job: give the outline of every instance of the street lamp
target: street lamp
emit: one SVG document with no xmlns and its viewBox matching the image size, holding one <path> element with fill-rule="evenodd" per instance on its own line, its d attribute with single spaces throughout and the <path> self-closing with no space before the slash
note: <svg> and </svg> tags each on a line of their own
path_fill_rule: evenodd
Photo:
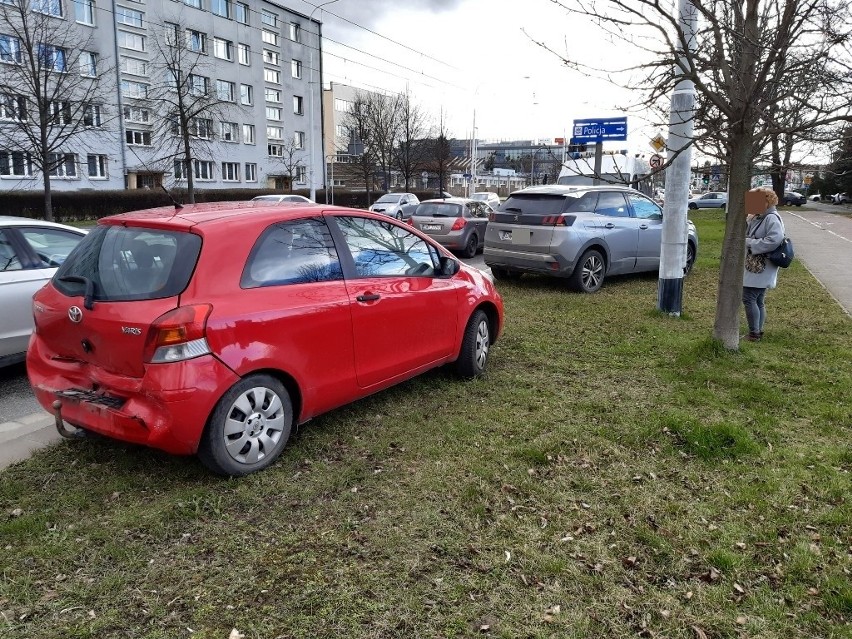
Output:
<svg viewBox="0 0 852 639">
<path fill-rule="evenodd" d="M 314 138 L 314 103 L 313 58 L 314 45 L 309 42 L 309 83 L 310 105 L 309 123 L 311 140 L 309 152 L 310 164 L 310 199 L 316 202 L 316 186 L 314 174 L 316 163 L 316 146 Z M 329 0 L 320 4 L 316 5 L 309 15 L 309 23 L 312 23 L 313 15 L 318 9 L 338 1 L 339 0 Z M 320 37 L 319 25 L 317 25 L 316 38 L 316 48 L 319 49 Z M 322 134 L 319 137 L 321 144 L 322 138 Z"/>
</svg>

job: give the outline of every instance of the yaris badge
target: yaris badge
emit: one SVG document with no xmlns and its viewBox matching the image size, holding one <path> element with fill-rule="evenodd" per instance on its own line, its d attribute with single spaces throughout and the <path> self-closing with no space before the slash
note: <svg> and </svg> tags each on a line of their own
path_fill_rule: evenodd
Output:
<svg viewBox="0 0 852 639">
<path fill-rule="evenodd" d="M 76 306 L 71 306 L 68 311 L 68 316 L 71 321 L 75 323 L 81 322 L 83 315 L 82 310 Z"/>
</svg>

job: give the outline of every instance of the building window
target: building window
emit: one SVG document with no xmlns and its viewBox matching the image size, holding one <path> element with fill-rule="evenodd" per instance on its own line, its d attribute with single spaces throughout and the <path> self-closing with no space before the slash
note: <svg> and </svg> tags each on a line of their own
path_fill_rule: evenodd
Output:
<svg viewBox="0 0 852 639">
<path fill-rule="evenodd" d="M 283 139 L 284 133 L 283 127 L 277 126 L 267 126 L 266 129 L 268 139 L 272 139 L 279 140 Z"/>
<path fill-rule="evenodd" d="M 273 45 L 278 45 L 278 35 L 275 33 L 264 29 L 262 32 L 262 42 Z"/>
<path fill-rule="evenodd" d="M 20 63 L 22 59 L 21 55 L 20 40 L 15 37 L 7 35 L 0 35 L 0 61 L 10 63 Z"/>
<path fill-rule="evenodd" d="M 242 128 L 243 138 L 243 142 L 246 144 L 255 144 L 255 129 L 254 125 L 243 124 Z"/>
<path fill-rule="evenodd" d="M 88 77 L 97 77 L 97 56 L 94 52 L 82 51 L 79 57 L 80 75 Z"/>
<path fill-rule="evenodd" d="M 183 3 L 188 6 L 199 9 L 202 9 L 202 0 L 183 0 Z"/>
<path fill-rule="evenodd" d="M 208 95 L 209 91 L 209 77 L 190 74 L 189 78 L 190 94 L 194 96 L 201 96 Z"/>
<path fill-rule="evenodd" d="M 220 122 L 220 137 L 223 142 L 238 142 L 239 126 L 237 123 L 229 122 Z"/>
<path fill-rule="evenodd" d="M 193 160 L 194 168 L 194 174 L 196 179 L 206 181 L 212 181 L 214 178 L 214 163 L 211 161 Z"/>
<path fill-rule="evenodd" d="M 211 0 L 211 12 L 222 17 L 229 18 L 231 13 L 230 0 Z"/>
<path fill-rule="evenodd" d="M 334 101 L 334 109 L 339 112 L 346 113 L 350 112 L 352 106 L 352 102 L 337 98 Z"/>
<path fill-rule="evenodd" d="M 268 120 L 281 121 L 282 109 L 277 107 L 266 107 L 266 117 Z"/>
<path fill-rule="evenodd" d="M 83 109 L 83 124 L 87 127 L 102 127 L 101 107 L 100 105 L 92 104 L 86 104 Z"/>
<path fill-rule="evenodd" d="M 249 66 L 251 62 L 251 53 L 249 45 L 238 43 L 238 60 L 240 64 L 244 65 Z"/>
<path fill-rule="evenodd" d="M 38 58 L 43 67 L 56 72 L 63 72 L 67 71 L 66 62 L 67 57 L 65 49 L 47 44 L 38 44 Z"/>
<path fill-rule="evenodd" d="M 294 42 L 301 42 L 301 28 L 299 24 L 292 21 L 289 25 L 289 39 Z"/>
<path fill-rule="evenodd" d="M 295 169 L 295 181 L 301 183 L 306 182 L 306 167 L 302 166 L 296 166 Z"/>
<path fill-rule="evenodd" d="M 339 138 L 349 138 L 348 130 L 345 125 L 336 124 L 336 136 Z"/>
<path fill-rule="evenodd" d="M 264 69 L 264 81 L 275 84 L 280 84 L 280 72 L 275 70 L 269 69 Z"/>
<path fill-rule="evenodd" d="M 219 100 L 230 102 L 236 102 L 235 91 L 235 83 L 222 80 L 216 80 L 216 93 Z"/>
<path fill-rule="evenodd" d="M 126 129 L 126 141 L 128 145 L 135 146 L 151 146 L 151 132 L 142 130 Z"/>
<path fill-rule="evenodd" d="M 33 165 L 31 155 L 20 151 L 0 151 L 0 175 L 14 177 L 29 177 L 33 176 Z"/>
<path fill-rule="evenodd" d="M 32 0 L 31 7 L 33 11 L 53 16 L 59 17 L 63 16 L 62 4 L 61 0 Z"/>
<path fill-rule="evenodd" d="M 139 51 L 146 51 L 145 42 L 145 36 L 119 30 L 117 34 L 118 40 L 118 46 L 124 48 Z"/>
<path fill-rule="evenodd" d="M 75 16 L 76 22 L 87 25 L 95 25 L 95 5 L 93 0 L 74 0 Z"/>
<path fill-rule="evenodd" d="M 284 157 L 284 150 L 283 145 L 279 144 L 267 144 L 269 157 Z"/>
<path fill-rule="evenodd" d="M 233 45 L 231 41 L 225 40 L 214 36 L 213 44 L 214 44 L 213 52 L 215 57 L 226 60 L 231 61 L 233 60 Z"/>
<path fill-rule="evenodd" d="M 135 98 L 147 98 L 148 86 L 146 83 L 124 80 L 120 81 L 121 92 L 124 97 Z"/>
<path fill-rule="evenodd" d="M 268 64 L 277 65 L 280 63 L 280 53 L 271 50 L 265 49 L 263 51 L 263 59 L 264 63 Z"/>
<path fill-rule="evenodd" d="M 120 70 L 125 73 L 132 75 L 143 76 L 147 76 L 148 72 L 147 61 L 139 59 L 121 56 L 120 61 Z"/>
<path fill-rule="evenodd" d="M 265 88 L 265 100 L 269 102 L 273 102 L 280 103 L 281 101 L 281 92 L 280 90 Z"/>
<path fill-rule="evenodd" d="M 261 14 L 261 20 L 262 24 L 275 28 L 277 28 L 278 22 L 278 18 L 277 14 L 271 12 L 264 9 Z"/>
<path fill-rule="evenodd" d="M 249 24 L 249 9 L 247 4 L 239 2 L 236 2 L 233 7 L 234 18 L 238 23 L 245 24 Z"/>
<path fill-rule="evenodd" d="M 148 108 L 144 108 L 132 106 L 124 106 L 123 113 L 125 122 L 138 123 L 148 123 L 150 118 L 149 112 Z"/>
<path fill-rule="evenodd" d="M 298 60 L 291 60 L 291 74 L 293 78 L 297 79 L 301 79 L 302 75 L 302 62 Z"/>
<path fill-rule="evenodd" d="M 294 114 L 303 115 L 303 98 L 300 96 L 293 96 L 293 104 Z"/>
<path fill-rule="evenodd" d="M 245 182 L 257 182 L 257 165 L 254 163 L 245 163 Z"/>
<path fill-rule="evenodd" d="M 294 146 L 296 149 L 300 149 L 304 148 L 305 142 L 305 136 L 304 132 L 298 131 L 294 131 Z"/>
<path fill-rule="evenodd" d="M 240 84 L 240 100 L 241 104 L 250 106 L 253 105 L 253 87 L 250 85 Z"/>
<path fill-rule="evenodd" d="M 116 22 L 126 25 L 141 28 L 145 25 L 143 19 L 144 14 L 140 11 L 124 7 L 118 6 L 117 5 L 115 14 L 116 18 Z"/>
<path fill-rule="evenodd" d="M 0 120 L 25 121 L 27 117 L 26 106 L 26 97 L 9 94 L 0 94 Z"/>
<path fill-rule="evenodd" d="M 87 155 L 88 176 L 91 178 L 107 178 L 107 165 L 108 160 L 106 155 Z"/>
<path fill-rule="evenodd" d="M 48 108 L 51 123 L 55 125 L 67 125 L 71 123 L 71 107 L 69 102 L 65 101 L 55 101 L 49 103 Z"/>
<path fill-rule="evenodd" d="M 240 164 L 235 162 L 222 162 L 221 168 L 222 174 L 222 180 L 228 182 L 240 182 Z"/>
<path fill-rule="evenodd" d="M 205 33 L 191 29 L 187 29 L 186 32 L 187 42 L 187 46 L 191 51 L 199 53 L 206 53 L 207 43 L 207 37 Z"/>
<path fill-rule="evenodd" d="M 77 176 L 77 159 L 75 154 L 65 153 L 50 153 L 48 156 L 49 175 L 53 177 L 70 178 Z"/>
<path fill-rule="evenodd" d="M 189 121 L 189 125 L 188 127 L 190 136 L 201 139 L 212 139 L 213 135 L 213 122 L 211 119 L 203 118 L 193 118 Z"/>
</svg>

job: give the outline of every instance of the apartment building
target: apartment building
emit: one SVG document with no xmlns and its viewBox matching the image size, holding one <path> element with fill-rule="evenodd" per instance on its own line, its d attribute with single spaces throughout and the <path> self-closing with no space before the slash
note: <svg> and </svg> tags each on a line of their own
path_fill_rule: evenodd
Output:
<svg viewBox="0 0 852 639">
<path fill-rule="evenodd" d="M 99 92 L 83 110 L 67 108 L 67 102 L 59 101 L 57 122 L 72 115 L 85 118 L 85 128 L 56 153 L 64 160 L 51 170 L 53 190 L 181 187 L 191 170 L 196 188 L 287 188 L 292 173 L 294 187 L 322 189 L 325 183 L 321 78 L 321 22 L 268 0 L 26 0 L 41 17 L 47 15 L 58 31 L 66 30 L 79 45 L 52 48 L 56 72 L 101 75 Z M 42 189 L 42 179 L 24 149 L 4 148 L 4 125 L 24 116 L 21 96 L 11 95 L 7 84 L 6 95 L 0 96 L 0 190 Z M 190 81 L 192 166 L 187 167 L 174 112 L 177 81 Z M 12 30 L 0 20 L 0 65 L 20 64 L 20 52 Z M 178 55 L 168 49 L 179 42 Z"/>
</svg>

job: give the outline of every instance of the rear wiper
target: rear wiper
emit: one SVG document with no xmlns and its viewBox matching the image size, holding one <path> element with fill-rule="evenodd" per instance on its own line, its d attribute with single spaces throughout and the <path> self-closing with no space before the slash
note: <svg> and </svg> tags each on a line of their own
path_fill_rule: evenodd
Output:
<svg viewBox="0 0 852 639">
<path fill-rule="evenodd" d="M 59 281 L 81 283 L 85 285 L 84 300 L 84 307 L 88 310 L 93 310 L 93 302 L 95 286 L 92 280 L 83 276 L 69 275 L 68 276 L 59 277 Z"/>
</svg>

